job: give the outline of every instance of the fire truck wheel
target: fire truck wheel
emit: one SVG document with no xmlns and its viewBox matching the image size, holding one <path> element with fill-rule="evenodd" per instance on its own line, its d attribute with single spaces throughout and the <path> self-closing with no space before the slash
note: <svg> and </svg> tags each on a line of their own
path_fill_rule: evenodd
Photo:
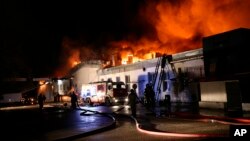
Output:
<svg viewBox="0 0 250 141">
<path fill-rule="evenodd" d="M 90 98 L 86 98 L 85 102 L 87 105 L 91 105 L 91 99 Z"/>
<path fill-rule="evenodd" d="M 105 99 L 105 105 L 107 106 L 111 106 L 111 103 L 109 98 L 107 96 Z"/>
</svg>

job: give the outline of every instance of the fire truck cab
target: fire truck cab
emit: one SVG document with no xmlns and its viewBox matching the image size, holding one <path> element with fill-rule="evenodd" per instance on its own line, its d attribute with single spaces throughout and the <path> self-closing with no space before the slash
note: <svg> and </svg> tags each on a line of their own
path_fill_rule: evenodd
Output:
<svg viewBox="0 0 250 141">
<path fill-rule="evenodd" d="M 95 103 L 109 105 L 107 106 L 112 105 L 120 103 L 126 104 L 125 103 L 129 100 L 127 99 L 128 93 L 124 82 L 120 82 L 104 81 L 97 81 L 99 82 L 94 82 L 87 84 L 83 84 L 82 86 L 81 95 L 82 99 L 85 104 L 91 105 Z"/>
</svg>

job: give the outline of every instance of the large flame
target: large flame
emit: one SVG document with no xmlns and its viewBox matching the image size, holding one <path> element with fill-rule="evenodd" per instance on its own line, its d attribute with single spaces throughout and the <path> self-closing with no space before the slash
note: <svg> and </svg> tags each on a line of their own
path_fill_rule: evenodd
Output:
<svg viewBox="0 0 250 141">
<path fill-rule="evenodd" d="M 201 35 L 206 36 L 223 32 L 233 29 L 241 27 L 245 27 L 250 28 L 250 22 L 249 11 L 250 2 L 247 0 L 219 0 L 221 1 L 215 0 L 183 0 L 178 3 L 164 2 L 159 3 L 156 7 L 159 14 L 159 18 L 158 18 L 155 26 L 157 30 L 158 36 L 162 43 L 167 43 L 172 41 L 170 40 L 184 40 L 188 39 L 192 40 L 193 38 Z"/>
<path fill-rule="evenodd" d="M 158 53 L 161 54 L 172 54 L 202 47 L 202 39 L 203 37 L 212 35 L 238 28 L 244 27 L 245 28 L 250 28 L 250 1 L 248 0 L 158 0 L 156 1 L 147 1 L 141 5 L 138 15 L 138 19 L 144 19 L 141 21 L 147 22 L 147 24 L 151 26 L 152 32 L 150 36 L 145 34 L 135 39 L 128 38 L 129 34 L 124 36 L 124 40 L 116 41 L 111 41 L 107 44 L 103 45 L 105 47 L 104 51 L 111 56 L 115 54 L 120 57 L 115 57 L 121 62 L 117 64 L 125 64 L 152 58 L 156 57 Z M 91 50 L 91 46 L 82 45 L 77 42 L 79 41 L 73 41 L 69 39 L 64 39 L 62 45 L 65 51 L 69 52 L 64 57 L 69 59 L 63 63 L 70 68 L 79 62 L 84 59 L 89 59 L 93 56 L 102 56 L 96 50 Z M 146 27 L 144 31 L 148 30 Z M 139 21 L 132 21 L 137 22 Z"/>
<path fill-rule="evenodd" d="M 171 54 L 189 50 L 199 48 L 201 48 L 202 44 L 202 38 L 204 37 L 242 27 L 250 28 L 250 1 L 248 0 L 189 0 L 161 0 L 158 2 L 148 1 L 145 7 L 141 8 L 141 16 L 145 16 L 148 22 L 150 22 L 154 27 L 157 33 L 157 40 L 150 40 L 147 38 L 143 38 L 135 42 L 131 42 L 127 41 L 127 47 L 129 47 L 129 52 L 126 54 L 132 54 L 140 59 L 137 60 L 147 59 L 153 56 L 144 56 L 147 54 L 154 53 L 158 52 L 167 54 Z M 128 56 L 126 55 L 122 55 L 122 60 L 127 60 Z M 127 50 L 122 49 L 123 52 Z M 122 46 L 122 41 L 120 46 Z"/>
<path fill-rule="evenodd" d="M 136 62 L 141 61 L 146 59 L 150 59 L 155 57 L 155 53 L 158 52 L 165 52 L 159 48 L 159 42 L 157 41 L 150 41 L 150 40 L 145 38 L 141 38 L 141 39 L 135 42 L 127 41 L 119 41 L 110 43 L 109 45 L 111 49 L 109 50 L 110 52 L 119 53 L 119 54 L 121 57 L 121 63 L 123 64 L 127 64 Z"/>
</svg>

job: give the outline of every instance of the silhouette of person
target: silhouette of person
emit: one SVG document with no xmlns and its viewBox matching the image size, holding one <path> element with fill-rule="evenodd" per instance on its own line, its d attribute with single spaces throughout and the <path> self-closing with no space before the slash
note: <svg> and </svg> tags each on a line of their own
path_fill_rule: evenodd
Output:
<svg viewBox="0 0 250 141">
<path fill-rule="evenodd" d="M 76 109 L 77 103 L 77 96 L 75 92 L 73 90 L 70 94 L 71 100 L 71 105 L 72 109 Z"/>
<path fill-rule="evenodd" d="M 136 117 L 136 109 L 137 97 L 136 93 L 134 89 L 131 89 L 130 91 L 130 95 L 129 93 L 128 98 L 129 102 L 128 103 L 131 109 L 131 115 L 134 117 Z"/>
<path fill-rule="evenodd" d="M 167 110 L 167 114 L 170 115 L 171 111 L 171 106 L 170 95 L 165 95 L 164 104 L 166 106 Z"/>
<path fill-rule="evenodd" d="M 153 108 L 154 110 L 155 104 L 155 93 L 151 84 L 149 87 L 149 94 L 150 98 L 151 108 Z"/>
<path fill-rule="evenodd" d="M 38 96 L 38 100 L 39 108 L 41 111 L 43 109 L 44 103 L 46 99 L 45 94 L 44 96 L 41 92 Z"/>
<path fill-rule="evenodd" d="M 162 58 L 161 67 L 162 68 L 164 68 L 166 64 L 167 57 L 166 54 L 163 54 Z"/>
<path fill-rule="evenodd" d="M 148 108 L 154 108 L 155 104 L 155 93 L 151 85 L 150 84 L 146 84 L 146 87 L 144 91 L 144 94 L 146 102 L 145 105 L 146 103 L 146 108 L 150 109 Z"/>
<path fill-rule="evenodd" d="M 132 87 L 136 92 L 137 86 L 137 84 L 133 84 Z"/>
</svg>

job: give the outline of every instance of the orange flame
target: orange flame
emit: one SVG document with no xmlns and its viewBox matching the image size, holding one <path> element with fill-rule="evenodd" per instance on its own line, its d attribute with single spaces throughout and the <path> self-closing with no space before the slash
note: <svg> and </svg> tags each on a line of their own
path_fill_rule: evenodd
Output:
<svg viewBox="0 0 250 141">
<path fill-rule="evenodd" d="M 149 25 L 153 26 L 153 32 L 150 36 L 146 35 L 136 39 L 126 38 L 127 40 L 114 41 L 106 45 L 110 48 L 105 48 L 105 52 L 111 55 L 120 56 L 115 58 L 120 62 L 116 64 L 127 64 L 147 59 L 154 58 L 159 54 L 172 54 L 189 50 L 200 48 L 202 47 L 202 39 L 203 37 L 212 35 L 238 28 L 242 27 L 246 28 L 250 28 L 250 1 L 248 0 L 175 0 L 161 0 L 157 1 L 146 1 L 139 11 L 140 19 L 149 23 Z M 84 46 L 79 43 L 68 38 L 64 38 L 62 45 L 66 54 L 61 58 L 68 58 L 62 63 L 64 64 L 60 70 L 60 74 L 64 73 L 61 71 L 67 72 L 72 67 L 78 64 L 83 58 L 88 59 L 97 54 L 96 51 L 92 51 L 89 46 Z"/>
<path fill-rule="evenodd" d="M 128 55 L 131 51 L 133 55 L 141 59 L 149 59 L 151 55 L 147 56 L 144 55 L 152 53 L 171 54 L 180 52 L 203 47 L 202 46 L 202 39 L 203 37 L 212 35 L 227 31 L 241 27 L 250 28 L 250 15 L 249 17 L 250 9 L 250 0 L 219 0 L 187 0 L 165 1 L 163 0 L 158 2 L 151 1 L 147 1 L 146 6 L 141 9 L 141 16 L 144 16 L 154 27 L 157 33 L 157 40 L 150 40 L 147 38 L 142 38 L 138 41 L 134 42 L 128 41 L 126 43 L 127 46 L 122 46 L 122 50 L 125 51 L 124 48 L 130 47 L 130 50 L 127 54 L 123 52 L 122 60 L 127 60 Z M 125 41 L 121 41 L 121 43 Z"/>
<path fill-rule="evenodd" d="M 72 68 L 81 63 L 79 55 L 80 55 L 80 54 L 79 50 L 72 50 L 70 55 L 71 55 L 68 60 L 69 67 L 70 65 L 71 67 Z"/>
<path fill-rule="evenodd" d="M 166 44 L 171 48 L 178 52 L 186 49 L 187 48 L 196 48 L 201 46 L 201 41 L 202 37 L 211 35 L 241 27 L 250 28 L 250 22 L 249 11 L 250 2 L 247 0 L 237 1 L 239 0 L 222 0 L 218 1 L 212 0 L 204 0 L 200 1 L 194 0 L 189 1 L 181 1 L 181 3 L 162 2 L 156 5 L 156 9 L 159 17 L 156 21 L 155 27 L 157 31 L 158 39 L 162 42 L 160 43 Z"/>
</svg>

